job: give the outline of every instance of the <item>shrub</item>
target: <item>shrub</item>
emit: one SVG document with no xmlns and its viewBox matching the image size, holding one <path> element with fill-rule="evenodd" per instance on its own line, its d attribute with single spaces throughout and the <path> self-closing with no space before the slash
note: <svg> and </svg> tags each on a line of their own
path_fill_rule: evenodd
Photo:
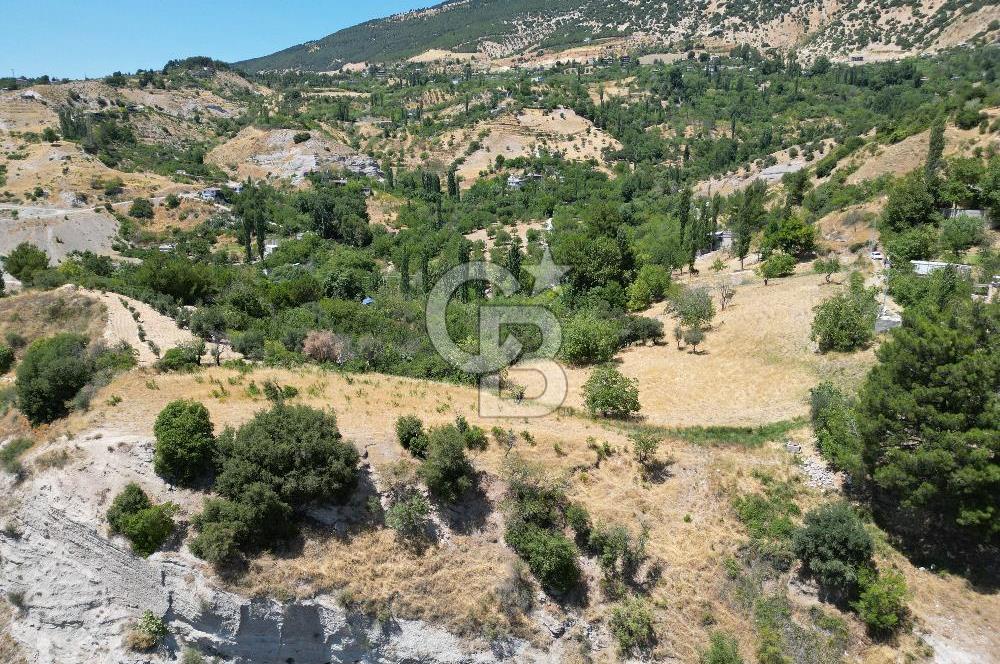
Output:
<svg viewBox="0 0 1000 664">
<path fill-rule="evenodd" d="M 890 633 L 898 629 L 907 613 L 906 600 L 908 591 L 905 579 L 900 572 L 893 570 L 883 573 L 878 573 L 868 567 L 860 571 L 858 580 L 860 591 L 859 599 L 851 605 L 872 633 L 879 634 Z"/>
<path fill-rule="evenodd" d="M 194 555 L 217 567 L 229 564 L 239 558 L 240 552 L 240 534 L 243 529 L 242 523 L 237 521 L 229 522 L 209 521 L 201 515 L 197 515 L 195 523 L 199 532 L 190 544 L 190 549 Z M 198 517 L 203 517 L 199 522 Z"/>
<path fill-rule="evenodd" d="M 426 531 L 430 506 L 426 499 L 418 493 L 413 494 L 392 504 L 386 512 L 385 520 L 386 524 L 404 538 L 411 539 L 421 536 Z"/>
<path fill-rule="evenodd" d="M 983 220 L 963 215 L 942 221 L 940 240 L 945 249 L 955 252 L 961 252 L 981 242 L 985 234 Z"/>
<path fill-rule="evenodd" d="M 656 453 L 661 442 L 661 438 L 653 433 L 635 432 L 629 436 L 633 444 L 633 452 L 636 460 L 640 465 L 647 466 L 654 460 Z"/>
<path fill-rule="evenodd" d="M 426 455 L 426 438 L 424 438 L 423 425 L 421 419 L 413 415 L 407 415 L 398 417 L 395 426 L 396 433 L 399 444 L 413 455 L 421 458 Z"/>
<path fill-rule="evenodd" d="M 505 540 L 509 546 L 525 560 L 533 574 L 545 588 L 559 592 L 565 592 L 576 586 L 580 578 L 580 570 L 577 562 L 578 552 L 576 546 L 562 534 L 555 533 L 531 523 L 522 522 L 513 522 L 508 526 L 505 536 Z"/>
<path fill-rule="evenodd" d="M 864 470 L 862 455 L 864 447 L 851 401 L 830 382 L 824 381 L 811 391 L 811 412 L 820 452 L 835 468 L 849 473 L 855 478 L 863 478 Z"/>
<path fill-rule="evenodd" d="M 27 242 L 21 242 L 4 260 L 4 266 L 6 271 L 25 284 L 30 284 L 34 276 L 49 267 L 49 260 L 47 254 L 36 246 Z"/>
<path fill-rule="evenodd" d="M 625 655 L 651 646 L 655 643 L 654 620 L 652 611 L 645 601 L 637 597 L 632 597 L 624 600 L 612 608 L 610 627 L 618 643 L 620 651 Z"/>
<path fill-rule="evenodd" d="M 11 347 L 4 345 L 0 345 L 0 375 L 6 374 L 13 366 L 15 359 L 15 353 Z"/>
<path fill-rule="evenodd" d="M 160 476 L 188 485 L 202 475 L 211 467 L 215 448 L 215 441 L 212 424 L 207 410 L 200 402 L 178 400 L 170 403 L 160 412 L 154 425 L 156 443 L 154 457 L 154 468 Z"/>
<path fill-rule="evenodd" d="M 174 530 L 173 515 L 176 511 L 177 507 L 171 503 L 153 505 L 143 490 L 136 483 L 130 483 L 117 495 L 108 511 L 107 516 L 112 532 L 124 535 L 130 542 L 135 553 L 145 557 L 156 551 Z"/>
<path fill-rule="evenodd" d="M 772 279 L 788 276 L 794 273 L 796 262 L 795 257 L 789 254 L 783 253 L 775 253 L 765 260 L 758 268 L 759 275 L 763 278 L 765 285 Z"/>
<path fill-rule="evenodd" d="M 303 342 L 303 353 L 312 360 L 319 362 L 339 362 L 344 351 L 344 344 L 333 332 L 326 330 L 314 330 L 307 334 Z"/>
<path fill-rule="evenodd" d="M 126 644 L 129 649 L 141 652 L 150 650 L 156 647 L 169 633 L 168 629 L 164 620 L 147 610 L 130 631 L 126 638 Z"/>
<path fill-rule="evenodd" d="M 165 206 L 169 209 L 175 209 L 179 207 L 181 203 L 180 198 L 175 194 L 172 193 L 167 195 L 164 202 Z"/>
<path fill-rule="evenodd" d="M 34 443 L 30 438 L 20 437 L 9 442 L 0 449 L 0 465 L 6 472 L 19 477 L 25 472 L 19 459 L 26 451 L 32 447 Z"/>
<path fill-rule="evenodd" d="M 870 564 L 874 546 L 871 538 L 857 514 L 845 501 L 823 505 L 806 513 L 803 525 L 794 535 L 793 548 L 796 555 L 803 563 L 804 569 L 816 577 L 825 588 L 841 592 L 850 592 L 857 582 L 859 570 Z"/>
<path fill-rule="evenodd" d="M 646 557 L 646 544 L 647 536 L 645 532 L 634 538 L 626 527 L 619 525 L 615 526 L 600 526 L 593 529 L 588 540 L 588 546 L 595 554 L 607 581 L 618 582 L 631 580 Z"/>
<path fill-rule="evenodd" d="M 680 324 L 685 327 L 701 327 L 709 326 L 716 313 L 714 303 L 708 288 L 700 287 L 694 288 L 688 287 L 681 290 L 677 295 L 672 298 L 672 304 Z"/>
<path fill-rule="evenodd" d="M 129 209 L 129 216 L 139 219 L 152 219 L 154 215 L 154 209 L 150 200 L 143 197 L 136 197 L 133 201 Z"/>
<path fill-rule="evenodd" d="M 310 140 L 311 136 L 310 132 L 299 132 L 293 135 L 293 142 L 296 144 L 300 144 Z"/>
<path fill-rule="evenodd" d="M 620 327 L 616 322 L 600 318 L 592 311 L 583 311 L 571 318 L 563 328 L 562 356 L 570 363 L 579 365 L 606 362 L 612 358 L 618 347 Z"/>
<path fill-rule="evenodd" d="M 166 372 L 177 371 L 175 372 L 188 371 L 200 366 L 201 357 L 205 349 L 205 343 L 200 341 L 193 344 L 184 345 L 169 349 L 165 352 L 163 356 L 157 363 L 157 368 Z"/>
<path fill-rule="evenodd" d="M 306 406 L 277 404 L 269 410 L 258 412 L 252 419 L 235 430 L 227 429 L 217 440 L 222 469 L 216 480 L 216 489 L 223 496 L 237 501 L 249 485 L 259 482 L 271 489 L 285 502 L 294 508 L 313 502 L 346 500 L 356 486 L 359 455 L 353 446 L 343 441 L 334 416 Z"/>
<path fill-rule="evenodd" d="M 700 664 L 743 664 L 743 660 L 740 655 L 738 645 L 736 639 L 722 632 L 713 632 L 710 637 L 710 648 L 701 656 Z"/>
<path fill-rule="evenodd" d="M 640 410 L 637 381 L 626 377 L 611 366 L 603 366 L 594 369 L 583 388 L 586 405 L 591 415 L 615 418 L 625 418 Z"/>
<path fill-rule="evenodd" d="M 455 502 L 473 486 L 475 472 L 465 453 L 465 439 L 455 426 L 448 425 L 430 430 L 427 436 L 428 446 L 426 459 L 419 469 L 419 473 L 433 495 L 438 498 L 447 502 Z"/>
<path fill-rule="evenodd" d="M 584 542 L 588 542 L 590 538 L 592 530 L 592 525 L 590 515 L 586 508 L 573 502 L 565 509 L 565 516 L 567 524 L 574 532 L 578 541 Z"/>
<path fill-rule="evenodd" d="M 835 351 L 848 352 L 866 347 L 874 336 L 874 325 L 878 315 L 877 288 L 864 288 L 862 275 L 856 273 L 851 275 L 851 285 L 848 291 L 832 297 L 816 307 L 812 325 L 811 338 L 816 341 L 821 352 Z"/>
<path fill-rule="evenodd" d="M 28 349 L 18 367 L 15 382 L 18 398 L 18 407 L 33 425 L 50 422 L 68 413 L 67 404 L 92 377 L 94 368 L 92 363 L 86 355 L 87 339 L 81 335 L 64 333 L 52 337 L 35 341 Z"/>
</svg>

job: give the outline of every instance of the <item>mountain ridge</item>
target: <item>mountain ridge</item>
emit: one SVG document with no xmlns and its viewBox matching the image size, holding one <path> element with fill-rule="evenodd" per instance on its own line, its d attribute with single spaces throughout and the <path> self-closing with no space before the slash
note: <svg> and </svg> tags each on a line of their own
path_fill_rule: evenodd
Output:
<svg viewBox="0 0 1000 664">
<path fill-rule="evenodd" d="M 457 0 L 448 0 L 438 5 L 365 22 L 265 56 L 234 63 L 246 71 L 333 71 L 349 63 L 398 61 L 432 49 L 478 53 L 493 61 L 539 50 L 559 50 L 601 39 L 616 39 L 618 50 L 638 52 L 670 47 L 687 49 L 696 45 L 722 51 L 739 44 L 801 52 L 808 57 L 825 55 L 845 57 L 859 51 L 885 60 L 958 45 L 975 40 L 995 40 L 1000 31 L 1000 7 L 978 0 L 867 0 L 850 5 L 839 0 L 780 0 L 771 4 L 747 0 Z"/>
</svg>

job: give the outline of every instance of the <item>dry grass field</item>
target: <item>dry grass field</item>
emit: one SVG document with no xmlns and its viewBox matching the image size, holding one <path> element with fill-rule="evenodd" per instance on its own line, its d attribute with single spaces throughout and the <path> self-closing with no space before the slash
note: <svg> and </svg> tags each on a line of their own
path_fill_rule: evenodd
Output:
<svg viewBox="0 0 1000 664">
<path fill-rule="evenodd" d="M 811 273 L 809 264 L 800 266 L 797 274 L 785 279 L 772 281 L 767 287 L 751 270 L 753 264 L 748 260 L 745 272 L 711 272 L 708 260 L 701 260 L 699 275 L 681 277 L 686 283 L 713 288 L 722 280 L 736 284 L 736 297 L 723 312 L 716 297 L 717 316 L 704 343 L 695 354 L 687 348 L 679 349 L 672 339 L 675 318 L 665 312 L 666 304 L 657 304 L 643 314 L 663 321 L 667 337 L 662 345 L 628 347 L 614 358 L 620 372 L 638 381 L 642 417 L 650 424 L 672 427 L 720 425 L 735 426 L 755 426 L 807 415 L 808 391 L 823 379 L 850 388 L 856 386 L 874 360 L 873 349 L 852 354 L 818 354 L 809 338 L 814 307 L 838 291 L 841 285 L 824 283 L 824 277 Z M 579 409 L 583 407 L 582 388 L 592 370 L 568 367 L 566 371 L 570 390 L 566 405 Z M 525 385 L 528 395 L 540 393 L 536 372 L 511 371 L 512 381 Z"/>
</svg>

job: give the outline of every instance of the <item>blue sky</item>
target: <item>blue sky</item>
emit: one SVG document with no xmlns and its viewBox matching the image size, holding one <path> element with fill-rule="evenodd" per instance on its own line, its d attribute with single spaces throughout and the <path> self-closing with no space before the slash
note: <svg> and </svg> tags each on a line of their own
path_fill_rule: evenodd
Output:
<svg viewBox="0 0 1000 664">
<path fill-rule="evenodd" d="M 262 55 L 323 36 L 362 21 L 436 3 L 440 0 L 35 0 L 0 0 L 0 21 L 4 25 L 0 42 L 0 75 L 43 75 L 78 78 L 103 76 L 114 71 L 160 68 L 170 59 L 195 55 L 205 55 L 229 62 Z"/>
</svg>

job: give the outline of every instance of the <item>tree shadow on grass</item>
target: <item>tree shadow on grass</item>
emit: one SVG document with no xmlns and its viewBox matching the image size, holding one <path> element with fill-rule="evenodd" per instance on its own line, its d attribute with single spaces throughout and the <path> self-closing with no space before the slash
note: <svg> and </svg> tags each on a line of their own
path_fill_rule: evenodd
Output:
<svg viewBox="0 0 1000 664">
<path fill-rule="evenodd" d="M 477 474 L 471 488 L 454 504 L 438 503 L 439 513 L 443 521 L 448 528 L 460 534 L 467 535 L 482 529 L 486 525 L 488 518 L 493 511 L 493 506 L 484 489 L 481 474 Z"/>
</svg>

